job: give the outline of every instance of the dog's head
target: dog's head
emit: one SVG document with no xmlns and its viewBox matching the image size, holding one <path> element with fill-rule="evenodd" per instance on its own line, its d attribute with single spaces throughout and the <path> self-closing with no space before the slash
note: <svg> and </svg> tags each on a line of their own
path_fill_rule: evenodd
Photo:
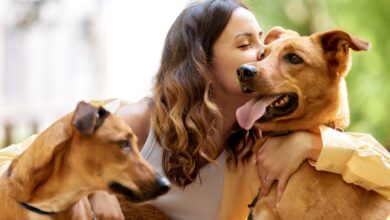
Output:
<svg viewBox="0 0 390 220">
<path fill-rule="evenodd" d="M 256 122 L 260 129 L 264 131 L 289 131 L 314 128 L 322 124 L 331 125 L 341 129 L 347 126 L 349 122 L 349 111 L 344 77 L 346 76 L 350 66 L 350 57 L 349 48 L 357 51 L 369 49 L 369 43 L 358 39 L 343 31 L 339 30 L 314 34 L 310 36 L 300 36 L 295 32 L 276 27 L 269 32 L 265 39 L 266 46 L 261 60 L 255 63 L 246 64 L 240 67 L 237 72 L 241 88 L 246 93 L 256 92 L 256 98 L 252 100 L 237 110 L 237 119 L 242 128 L 249 129 Z"/>
<path fill-rule="evenodd" d="M 74 187 L 81 186 L 90 190 L 104 190 L 117 192 L 126 195 L 128 199 L 134 202 L 142 202 L 156 197 L 163 194 L 169 190 L 169 181 L 160 175 L 142 158 L 138 149 L 136 137 L 130 127 L 116 115 L 110 113 L 101 107 L 92 105 L 81 101 L 74 112 L 59 120 L 40 134 L 24 154 L 12 163 L 9 170 L 9 185 L 11 197 L 19 201 L 28 202 L 33 198 L 42 197 L 45 192 L 44 186 L 51 176 L 55 175 L 62 176 L 69 175 L 74 183 Z M 81 182 L 84 184 L 76 184 Z"/>
</svg>

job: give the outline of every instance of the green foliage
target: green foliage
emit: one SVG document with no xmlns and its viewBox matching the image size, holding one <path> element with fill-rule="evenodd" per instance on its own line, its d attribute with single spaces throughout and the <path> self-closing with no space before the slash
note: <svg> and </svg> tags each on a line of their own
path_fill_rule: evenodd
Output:
<svg viewBox="0 0 390 220">
<path fill-rule="evenodd" d="M 302 35 L 306 35 L 318 31 L 324 31 L 334 29 L 342 29 L 371 43 L 371 49 L 367 52 L 354 52 L 352 68 L 347 78 L 351 116 L 351 124 L 348 130 L 350 131 L 370 133 L 384 145 L 390 146 L 390 113 L 388 110 L 390 106 L 390 74 L 386 73 L 390 70 L 390 40 L 389 42 L 390 30 L 389 26 L 390 18 L 390 1 L 384 0 L 374 0 L 370 1 L 356 0 L 277 0 L 273 1 L 265 0 L 248 0 L 247 2 L 250 8 L 255 14 L 265 32 L 274 26 L 280 26 L 298 31 Z"/>
</svg>

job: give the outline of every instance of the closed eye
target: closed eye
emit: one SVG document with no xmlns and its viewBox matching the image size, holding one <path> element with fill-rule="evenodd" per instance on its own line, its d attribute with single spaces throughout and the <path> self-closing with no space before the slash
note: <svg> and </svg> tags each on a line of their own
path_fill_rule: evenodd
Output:
<svg viewBox="0 0 390 220">
<path fill-rule="evenodd" d="M 289 53 L 284 56 L 283 57 L 284 60 L 289 63 L 293 64 L 297 65 L 295 64 L 300 64 L 304 62 L 304 60 L 299 56 L 294 53 Z"/>
<path fill-rule="evenodd" d="M 243 44 L 237 47 L 242 48 L 243 48 L 243 49 L 248 47 L 252 45 L 248 43 L 249 44 Z"/>
</svg>

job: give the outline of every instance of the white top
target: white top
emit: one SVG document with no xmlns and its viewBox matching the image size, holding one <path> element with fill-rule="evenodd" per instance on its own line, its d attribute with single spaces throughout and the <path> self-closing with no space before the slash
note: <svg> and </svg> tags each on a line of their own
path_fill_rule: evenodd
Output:
<svg viewBox="0 0 390 220">
<path fill-rule="evenodd" d="M 174 220 L 214 220 L 218 219 L 220 210 L 223 187 L 225 159 L 225 150 L 217 159 L 218 164 L 212 163 L 206 165 L 200 169 L 200 173 L 194 182 L 188 185 L 183 190 L 172 184 L 171 190 L 166 194 L 151 202 L 151 204 L 158 208 Z M 166 177 L 162 165 L 162 147 L 157 142 L 155 138 L 154 132 L 150 130 L 148 137 L 141 151 L 142 156 L 159 172 Z"/>
</svg>

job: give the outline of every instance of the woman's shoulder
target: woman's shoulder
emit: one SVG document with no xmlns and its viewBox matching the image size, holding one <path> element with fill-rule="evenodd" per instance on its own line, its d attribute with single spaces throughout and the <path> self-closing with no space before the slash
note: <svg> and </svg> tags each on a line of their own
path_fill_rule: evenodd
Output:
<svg viewBox="0 0 390 220">
<path fill-rule="evenodd" d="M 141 149 L 145 142 L 149 132 L 150 126 L 150 119 L 151 111 L 148 99 L 143 99 L 137 102 L 132 103 L 121 101 L 120 105 L 116 112 L 118 116 L 125 120 L 125 121 L 132 129 L 136 135 L 138 139 Z"/>
</svg>

